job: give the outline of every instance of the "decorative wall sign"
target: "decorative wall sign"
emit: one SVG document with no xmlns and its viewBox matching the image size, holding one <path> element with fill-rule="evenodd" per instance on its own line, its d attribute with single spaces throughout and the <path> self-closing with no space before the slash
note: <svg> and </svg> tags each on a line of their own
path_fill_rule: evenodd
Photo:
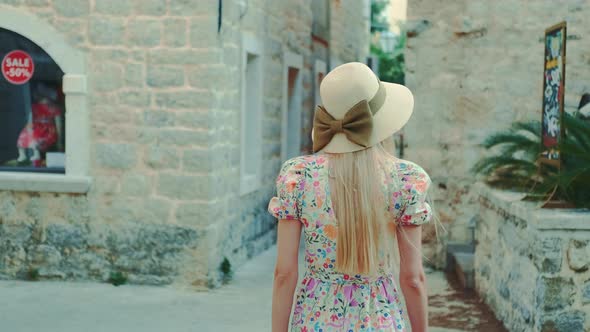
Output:
<svg viewBox="0 0 590 332">
<path fill-rule="evenodd" d="M 34 63 L 32 57 L 26 52 L 19 50 L 15 50 L 8 53 L 3 59 L 1 65 L 1 70 L 4 77 L 7 81 L 13 84 L 18 85 L 24 84 L 32 78 L 34 71 Z"/>
<path fill-rule="evenodd" d="M 544 50 L 544 65 L 542 115 L 542 134 L 541 138 L 543 150 L 539 161 L 560 167 L 561 155 L 558 146 L 563 138 L 564 132 L 563 124 L 564 104 L 565 75 L 566 53 L 566 22 L 562 22 L 545 30 Z"/>
</svg>

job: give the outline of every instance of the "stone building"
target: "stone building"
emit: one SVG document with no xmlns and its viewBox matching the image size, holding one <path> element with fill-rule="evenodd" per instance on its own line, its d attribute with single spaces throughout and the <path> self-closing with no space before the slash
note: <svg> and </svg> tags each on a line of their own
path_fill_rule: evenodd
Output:
<svg viewBox="0 0 590 332">
<path fill-rule="evenodd" d="M 588 227 L 589 211 L 567 211 L 539 209 L 539 204 L 520 201 L 522 195 L 493 190 L 476 182 L 468 170 L 484 153 L 478 145 L 491 133 L 508 128 L 513 121 L 541 120 L 545 29 L 562 21 L 567 21 L 567 42 L 565 88 L 565 112 L 575 112 L 582 95 L 590 91 L 590 26 L 587 19 L 590 12 L 590 0 L 554 1 L 537 0 L 517 1 L 455 0 L 451 1 L 411 0 L 408 6 L 409 32 L 406 55 L 406 82 L 415 95 L 416 111 L 405 129 L 408 143 L 408 159 L 417 161 L 431 174 L 437 193 L 438 211 L 443 221 L 449 224 L 448 241 L 467 242 L 473 237 L 466 225 L 476 215 L 474 273 L 476 290 L 510 331 L 587 331 L 590 327 L 590 277 L 589 268 L 590 233 Z"/>
<path fill-rule="evenodd" d="M 471 236 L 466 225 L 476 212 L 476 201 L 470 189 L 475 179 L 468 169 L 482 156 L 483 150 L 478 146 L 489 134 L 508 127 L 513 121 L 541 119 L 543 72 L 543 38 L 545 29 L 566 19 L 568 26 L 565 96 L 565 110 L 569 112 L 576 110 L 582 93 L 590 91 L 590 55 L 586 39 L 590 37 L 590 26 L 587 22 L 590 5 L 589 0 L 555 1 L 534 0 L 516 1 L 455 0 L 443 3 L 429 0 L 412 0 L 408 6 L 409 35 L 406 53 L 406 83 L 415 95 L 415 113 L 405 129 L 408 146 L 407 158 L 422 164 L 438 184 L 438 195 L 441 199 L 437 207 L 444 222 L 449 223 L 449 238 L 454 241 L 465 241 Z"/>
<path fill-rule="evenodd" d="M 274 191 L 274 180 L 283 159 L 309 150 L 313 105 L 320 102 L 316 86 L 328 69 L 347 61 L 363 61 L 368 53 L 370 1 L 156 0 L 115 1 L 111 0 L 0 0 L 0 59 L 16 48 L 26 53 L 2 62 L 20 73 L 32 73 L 27 82 L 9 83 L 5 76 L 0 87 L 0 210 L 0 278 L 87 279 L 105 281 L 114 271 L 126 274 L 130 282 L 149 284 L 189 284 L 199 287 L 215 287 L 223 275 L 219 267 L 226 257 L 232 269 L 275 242 L 275 222 L 265 209 Z M 22 134 L 25 125 L 42 134 Z M 50 146 L 30 145 L 43 140 Z"/>
</svg>

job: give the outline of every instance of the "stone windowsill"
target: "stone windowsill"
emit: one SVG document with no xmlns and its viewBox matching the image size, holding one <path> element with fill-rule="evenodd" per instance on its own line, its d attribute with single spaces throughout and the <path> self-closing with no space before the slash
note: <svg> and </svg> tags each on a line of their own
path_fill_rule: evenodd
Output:
<svg viewBox="0 0 590 332">
<path fill-rule="evenodd" d="M 481 182 L 477 182 L 473 187 L 480 197 L 486 199 L 493 205 L 520 219 L 524 220 L 530 225 L 534 226 L 538 229 L 549 230 L 549 229 L 562 230 L 575 229 L 580 230 L 590 230 L 590 209 L 548 209 L 540 208 L 542 202 L 533 202 L 520 200 L 526 195 L 524 193 L 494 189 Z"/>
<path fill-rule="evenodd" d="M 43 174 L 12 172 L 0 172 L 0 190 L 22 191 L 45 192 L 70 193 L 85 193 L 89 190 L 91 182 L 91 178 L 86 176 L 77 176 L 58 174 Z"/>
</svg>

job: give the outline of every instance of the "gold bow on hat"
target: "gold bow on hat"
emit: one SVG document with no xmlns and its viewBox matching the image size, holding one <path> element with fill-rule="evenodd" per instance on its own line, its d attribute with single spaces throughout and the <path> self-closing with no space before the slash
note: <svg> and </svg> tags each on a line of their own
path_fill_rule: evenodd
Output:
<svg viewBox="0 0 590 332">
<path fill-rule="evenodd" d="M 368 100 L 363 100 L 356 104 L 344 115 L 343 119 L 336 119 L 326 111 L 324 107 L 318 105 L 315 112 L 314 121 L 314 130 L 313 149 L 314 153 L 325 147 L 331 140 L 334 135 L 338 133 L 344 133 L 350 141 L 364 147 L 368 147 L 370 143 L 371 134 L 373 126 L 373 115 Z"/>
</svg>

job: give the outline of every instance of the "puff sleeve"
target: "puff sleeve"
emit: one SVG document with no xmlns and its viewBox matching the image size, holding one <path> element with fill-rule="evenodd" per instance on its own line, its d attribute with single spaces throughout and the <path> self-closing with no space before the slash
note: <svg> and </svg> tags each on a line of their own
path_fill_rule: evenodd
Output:
<svg viewBox="0 0 590 332">
<path fill-rule="evenodd" d="M 301 220 L 301 194 L 303 190 L 304 180 L 303 170 L 304 166 L 298 159 L 291 159 L 284 163 L 276 180 L 276 188 L 277 196 L 271 198 L 268 207 L 268 212 L 278 219 L 297 220 Z"/>
<path fill-rule="evenodd" d="M 407 166 L 401 177 L 403 187 L 402 190 L 404 205 L 399 220 L 399 225 L 403 226 L 414 225 L 421 225 L 429 222 L 432 217 L 432 208 L 426 200 L 428 190 L 432 182 L 429 176 L 423 168 L 415 164 Z"/>
</svg>

